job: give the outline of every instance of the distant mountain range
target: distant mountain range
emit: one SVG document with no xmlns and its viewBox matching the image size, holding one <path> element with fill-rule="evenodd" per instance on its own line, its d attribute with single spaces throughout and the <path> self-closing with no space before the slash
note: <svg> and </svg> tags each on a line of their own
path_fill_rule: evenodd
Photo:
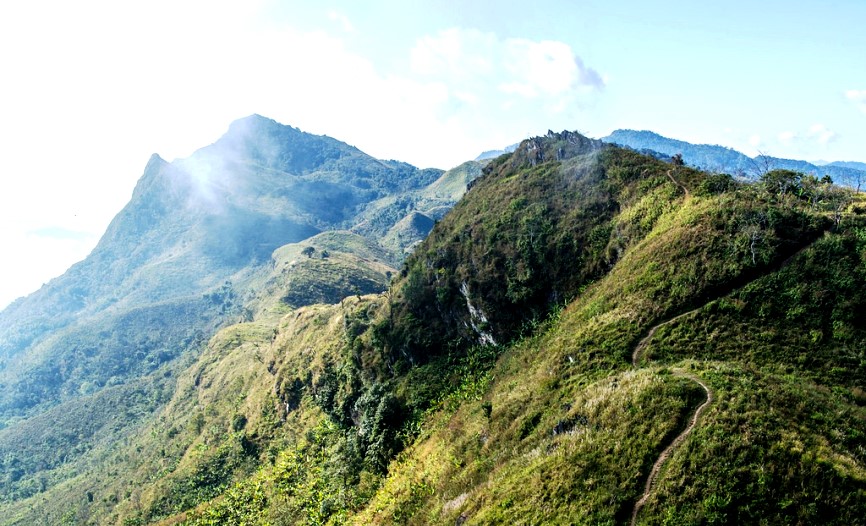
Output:
<svg viewBox="0 0 866 526">
<path fill-rule="evenodd" d="M 857 188 L 866 181 L 866 163 L 854 162 L 832 162 L 822 165 L 818 165 L 804 161 L 765 156 L 750 157 L 733 149 L 716 145 L 694 144 L 665 137 L 653 132 L 620 129 L 601 139 L 602 141 L 628 147 L 640 151 L 648 150 L 670 156 L 681 154 L 687 164 L 707 171 L 726 173 L 752 179 L 767 171 L 774 169 L 786 169 L 819 176 L 830 175 L 835 182 Z"/>
<path fill-rule="evenodd" d="M 859 170 L 866 171 L 866 163 L 860 162 L 854 162 L 834 161 L 836 162 L 824 163 L 820 164 L 820 166 L 831 166 L 847 168 Z"/>
<path fill-rule="evenodd" d="M 59 278 L 0 312 L 0 526 L 47 524 L 206 526 L 216 524 L 633 524 L 861 524 L 866 512 L 866 236 L 866 195 L 777 173 L 787 186 L 755 184 L 665 161 L 680 152 L 689 162 L 715 162 L 720 171 L 758 161 L 753 177 L 785 160 L 745 158 L 733 150 L 676 142 L 671 150 L 659 136 L 626 131 L 651 141 L 624 148 L 567 131 L 527 139 L 511 152 L 442 172 L 373 158 L 351 146 L 255 115 L 234 122 L 222 138 L 181 161 L 151 158 L 128 205 L 117 215 L 92 255 Z M 818 174 L 856 167 L 827 165 Z"/>
<path fill-rule="evenodd" d="M 491 150 L 485 151 L 476 157 L 475 161 L 482 161 L 496 158 L 503 154 L 510 153 L 516 150 L 520 143 L 516 143 L 499 150 Z"/>
</svg>

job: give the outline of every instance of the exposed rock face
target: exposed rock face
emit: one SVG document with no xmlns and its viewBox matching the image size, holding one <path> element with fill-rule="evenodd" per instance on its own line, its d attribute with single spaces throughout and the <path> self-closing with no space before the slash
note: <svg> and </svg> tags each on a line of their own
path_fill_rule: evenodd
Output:
<svg viewBox="0 0 866 526">
<path fill-rule="evenodd" d="M 549 130 L 545 137 L 537 137 L 528 139 L 521 142 L 511 159 L 512 166 L 516 168 L 524 165 L 535 166 L 548 160 L 564 160 L 600 150 L 606 146 L 602 141 L 588 138 L 576 132 L 566 131 L 558 133 Z"/>
</svg>

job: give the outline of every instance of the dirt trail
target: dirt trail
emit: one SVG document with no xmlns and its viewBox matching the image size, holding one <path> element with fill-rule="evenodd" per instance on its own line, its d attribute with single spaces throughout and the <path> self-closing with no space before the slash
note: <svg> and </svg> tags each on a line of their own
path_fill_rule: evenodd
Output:
<svg viewBox="0 0 866 526">
<path fill-rule="evenodd" d="M 692 314 L 704 308 L 707 304 L 701 306 L 668 319 L 662 321 L 651 328 L 647 334 L 635 347 L 632 354 L 632 365 L 637 367 L 642 355 L 645 351 L 657 330 L 663 326 L 674 322 L 682 318 Z"/>
<path fill-rule="evenodd" d="M 657 330 L 663 326 L 674 322 L 680 319 L 690 315 L 702 309 L 715 301 L 744 287 L 746 285 L 741 286 L 721 294 L 717 297 L 700 306 L 670 318 L 663 320 L 652 327 L 647 334 L 635 347 L 632 354 L 632 366 L 637 367 L 641 358 Z M 817 236 L 815 240 L 803 246 L 779 263 L 771 266 L 759 275 L 754 277 L 754 281 L 766 275 L 779 270 L 789 265 L 791 261 L 814 245 L 814 244 L 821 236 Z"/>
<path fill-rule="evenodd" d="M 636 524 L 638 514 L 648 499 L 653 490 L 658 475 L 662 467 L 672 453 L 694 429 L 701 414 L 713 401 L 714 397 L 713 392 L 707 385 L 696 376 L 677 370 L 675 374 L 689 379 L 700 385 L 706 393 L 706 399 L 694 412 L 688 425 L 662 452 L 654 464 L 648 476 L 643 493 L 640 498 L 635 504 L 632 512 L 630 524 L 632 526 Z M 705 307 L 705 305 L 696 308 L 663 321 L 652 327 L 644 338 L 636 345 L 632 355 L 632 365 L 636 367 L 657 330 L 664 325 L 672 323 Z"/>
<path fill-rule="evenodd" d="M 632 526 L 636 524 L 637 516 L 652 492 L 658 475 L 662 467 L 674 450 L 681 444 L 696 425 L 701 414 L 714 400 L 713 391 L 702 381 L 697 377 L 678 369 L 675 374 L 688 378 L 700 385 L 706 393 L 706 399 L 695 411 L 688 426 L 664 449 L 654 464 L 647 479 L 644 490 L 639 500 L 635 503 L 630 522 Z M 632 366 L 638 367 L 647 348 L 651 342 L 657 330 L 663 326 L 671 323 L 697 312 L 717 299 L 713 299 L 701 306 L 662 321 L 653 326 L 644 338 L 639 341 L 632 352 Z M 785 267 L 797 256 L 813 245 L 814 241 L 802 247 L 793 254 L 776 266 L 771 267 L 768 271 L 774 271 Z M 669 170 L 668 175 L 674 183 L 679 185 L 688 195 L 688 191 L 674 179 Z M 766 274 L 762 273 L 756 280 Z"/>
<path fill-rule="evenodd" d="M 667 177 L 677 186 L 684 192 L 686 198 L 690 198 L 690 193 L 688 189 L 676 179 L 674 177 L 672 173 L 674 169 L 671 169 L 666 172 Z"/>
<path fill-rule="evenodd" d="M 635 504 L 632 514 L 630 524 L 633 526 L 636 524 L 637 516 L 652 492 L 658 475 L 663 465 L 672 453 L 685 439 L 694 429 L 701 414 L 714 400 L 713 392 L 706 384 L 697 377 L 693 375 L 678 371 L 678 375 L 688 378 L 697 383 L 703 388 L 706 394 L 706 399 L 694 412 L 688 425 L 685 430 L 681 433 L 664 449 L 654 464 L 647 479 L 642 497 Z"/>
</svg>

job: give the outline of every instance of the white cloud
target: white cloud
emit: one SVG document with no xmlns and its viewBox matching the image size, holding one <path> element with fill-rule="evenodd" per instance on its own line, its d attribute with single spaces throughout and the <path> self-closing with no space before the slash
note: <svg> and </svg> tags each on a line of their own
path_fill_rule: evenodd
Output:
<svg viewBox="0 0 866 526">
<path fill-rule="evenodd" d="M 781 143 L 786 145 L 790 144 L 794 139 L 798 137 L 796 133 L 792 131 L 783 131 L 778 134 L 778 138 Z"/>
<path fill-rule="evenodd" d="M 356 33 L 356 30 L 354 26 L 346 15 L 334 9 L 330 9 L 327 13 L 328 18 L 332 21 L 337 23 L 342 30 L 347 33 Z"/>
<path fill-rule="evenodd" d="M 581 59 L 574 54 L 570 46 L 562 42 L 548 41 L 535 42 L 523 39 L 510 39 L 503 42 L 506 50 L 504 65 L 512 80 L 503 84 L 506 92 L 513 92 L 532 98 L 542 95 L 557 96 L 568 94 L 575 90 L 583 88 L 601 88 L 604 84 L 599 74 L 593 70 L 585 67 Z"/>
<path fill-rule="evenodd" d="M 488 75 L 493 71 L 495 63 L 499 62 L 499 42 L 494 34 L 454 28 L 442 31 L 435 36 L 426 36 L 419 39 L 411 51 L 411 67 L 414 72 L 421 75 L 443 78 L 458 82 L 466 83 L 482 75 Z"/>
<path fill-rule="evenodd" d="M 838 138 L 838 134 L 821 123 L 816 123 L 809 127 L 809 129 L 804 131 L 794 131 L 788 130 L 781 132 L 777 135 L 778 140 L 784 147 L 793 148 L 790 153 L 799 155 L 803 155 L 811 151 L 812 147 L 816 144 L 822 146 L 827 145 Z"/>
<path fill-rule="evenodd" d="M 299 29 L 263 16 L 262 2 L 156 0 L 142 5 L 90 0 L 71 3 L 58 1 L 49 6 L 19 2 L 0 4 L 0 70 L 4 79 L 0 94 L 0 140 L 4 153 L 4 191 L 0 193 L 0 245 L 22 247 L 14 266 L 10 257 L 0 262 L 0 308 L 26 284 L 33 290 L 52 275 L 33 262 L 51 254 L 54 275 L 81 257 L 127 200 L 150 155 L 156 152 L 170 161 L 216 140 L 232 120 L 256 112 L 313 133 L 328 134 L 379 157 L 400 159 L 417 165 L 448 168 L 493 147 L 510 144 L 530 133 L 542 133 L 550 126 L 574 127 L 580 98 L 604 86 L 601 78 L 564 43 L 503 38 L 471 29 L 449 30 L 417 40 L 413 48 L 405 51 L 411 65 L 408 71 L 383 71 L 340 39 L 321 31 Z M 344 32 L 356 29 L 340 11 L 323 12 L 322 24 L 338 25 Z M 81 241 L 25 234 L 29 232 L 59 232 L 58 228 L 84 233 Z M 492 127 L 490 115 L 507 115 Z M 498 89 L 511 83 L 511 94 Z"/>
<path fill-rule="evenodd" d="M 819 123 L 811 126 L 808 135 L 808 137 L 822 145 L 827 144 L 835 139 L 838 135 L 833 131 L 829 129 L 824 125 Z"/>
<path fill-rule="evenodd" d="M 568 44 L 556 41 L 536 41 L 519 38 L 501 39 L 494 34 L 473 30 L 451 28 L 419 40 L 411 53 L 412 71 L 424 79 L 439 79 L 458 92 L 463 99 L 476 101 L 493 99 L 491 107 L 512 107 L 519 102 L 510 100 L 514 97 L 533 100 L 536 108 L 540 105 L 556 112 L 590 92 L 603 89 L 605 82 L 598 72 L 584 64 Z M 496 91 L 490 90 L 495 85 Z"/>
<path fill-rule="evenodd" d="M 866 90 L 849 90 L 845 92 L 846 98 L 851 101 L 864 113 L 866 113 Z"/>
<path fill-rule="evenodd" d="M 760 135 L 755 134 L 749 137 L 749 143 L 751 146 L 756 148 L 762 144 L 762 139 Z"/>
</svg>

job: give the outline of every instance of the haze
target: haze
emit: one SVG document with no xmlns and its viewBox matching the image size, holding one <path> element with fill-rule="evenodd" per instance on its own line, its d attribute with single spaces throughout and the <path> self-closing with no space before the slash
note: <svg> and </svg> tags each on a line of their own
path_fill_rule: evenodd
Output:
<svg viewBox="0 0 866 526">
<path fill-rule="evenodd" d="M 823 4 L 808 2 L 726 2 L 707 6 L 689 2 L 473 2 L 249 2 L 157 1 L 132 5 L 100 1 L 4 3 L 0 8 L 0 135 L 4 173 L 0 204 L 0 241 L 4 248 L 0 274 L 0 307 L 32 291 L 85 256 L 127 200 L 151 153 L 169 159 L 184 157 L 219 137 L 233 120 L 255 112 L 309 132 L 334 136 L 378 157 L 444 168 L 551 128 L 577 130 L 597 138 L 617 128 L 650 129 L 667 136 L 791 158 L 866 161 L 862 148 L 866 118 L 866 39 L 861 26 L 866 17 L 866 3 L 850 0 Z"/>
</svg>

